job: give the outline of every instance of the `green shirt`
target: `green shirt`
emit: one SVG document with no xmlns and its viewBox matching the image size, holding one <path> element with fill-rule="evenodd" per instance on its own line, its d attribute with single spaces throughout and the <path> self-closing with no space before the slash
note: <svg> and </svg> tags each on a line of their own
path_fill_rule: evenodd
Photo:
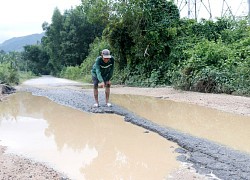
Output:
<svg viewBox="0 0 250 180">
<path fill-rule="evenodd" d="M 97 80 L 98 78 L 99 82 L 104 82 L 105 80 L 105 82 L 110 80 L 113 74 L 114 68 L 114 59 L 111 55 L 111 57 L 107 63 L 104 62 L 101 56 L 98 56 L 100 57 L 96 57 L 98 58 L 96 59 L 91 71 L 92 76 L 97 77 Z"/>
</svg>

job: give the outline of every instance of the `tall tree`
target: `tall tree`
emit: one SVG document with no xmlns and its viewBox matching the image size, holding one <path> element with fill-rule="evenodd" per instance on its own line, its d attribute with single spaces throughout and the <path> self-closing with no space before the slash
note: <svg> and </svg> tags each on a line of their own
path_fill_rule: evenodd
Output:
<svg viewBox="0 0 250 180">
<path fill-rule="evenodd" d="M 93 42 L 96 37 L 100 37 L 102 32 L 104 28 L 101 25 L 88 22 L 85 14 L 82 7 L 78 6 L 77 8 L 69 10 L 64 13 L 64 17 L 63 30 L 61 31 L 62 39 L 61 45 L 62 49 L 62 53 L 61 51 L 64 66 L 69 66 L 80 65 L 85 58 L 87 57 L 89 50 L 89 44 Z"/>
<path fill-rule="evenodd" d="M 127 60 L 128 66 L 135 70 L 135 72 L 142 73 L 147 73 L 150 77 L 152 69 L 159 69 L 159 67 L 165 66 L 168 57 L 171 51 L 171 42 L 177 34 L 177 30 L 178 22 L 180 17 L 178 9 L 173 1 L 159 0 L 132 0 L 124 1 L 122 0 L 115 6 L 116 8 L 114 21 L 109 24 L 110 32 L 108 35 L 111 44 L 118 52 L 120 51 L 119 55 L 120 59 Z M 130 54 L 130 58 L 129 56 L 124 57 L 124 54 Z"/>
<path fill-rule="evenodd" d="M 49 26 L 43 23 L 44 30 L 47 32 L 45 32 L 45 36 L 42 41 L 42 42 L 46 49 L 50 57 L 49 64 L 51 71 L 52 74 L 58 74 L 62 67 L 61 64 L 62 57 L 60 53 L 61 53 L 61 43 L 62 39 L 61 32 L 63 28 L 63 17 L 59 9 L 57 8 L 56 7 L 53 13 L 51 26 L 50 24 Z"/>
<path fill-rule="evenodd" d="M 61 71 L 63 67 L 70 66 L 80 65 L 87 56 L 89 51 L 89 45 L 93 42 L 96 37 L 100 37 L 104 28 L 103 24 L 94 23 L 89 21 L 84 10 L 87 8 L 83 5 L 82 6 L 78 6 L 74 9 L 66 10 L 63 15 L 60 12 L 57 8 L 54 11 L 52 18 L 52 22 L 50 25 L 45 22 L 42 26 L 45 31 L 45 36 L 42 40 L 42 44 L 47 51 L 50 57 L 49 66 L 51 70 L 52 74 L 57 74 Z"/>
<path fill-rule="evenodd" d="M 88 22 L 94 24 L 98 24 L 104 27 L 109 23 L 109 19 L 111 12 L 112 8 L 111 8 L 113 3 L 115 3 L 111 0 L 82 0 L 83 10 L 85 12 Z"/>
</svg>

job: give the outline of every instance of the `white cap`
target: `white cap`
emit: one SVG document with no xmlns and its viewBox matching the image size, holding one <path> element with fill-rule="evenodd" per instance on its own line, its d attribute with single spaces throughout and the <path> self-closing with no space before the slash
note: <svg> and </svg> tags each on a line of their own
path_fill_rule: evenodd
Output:
<svg viewBox="0 0 250 180">
<path fill-rule="evenodd" d="M 108 49 L 104 49 L 103 51 L 102 49 L 102 54 L 103 58 L 111 58 L 110 51 Z"/>
</svg>

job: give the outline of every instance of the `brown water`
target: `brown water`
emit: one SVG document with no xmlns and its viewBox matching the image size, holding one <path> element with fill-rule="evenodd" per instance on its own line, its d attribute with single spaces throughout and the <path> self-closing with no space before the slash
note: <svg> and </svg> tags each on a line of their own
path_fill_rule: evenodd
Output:
<svg viewBox="0 0 250 180">
<path fill-rule="evenodd" d="M 128 95 L 118 95 L 112 94 L 111 98 L 113 103 L 120 105 L 134 112 L 138 115 L 145 118 L 157 123 L 195 136 L 205 138 L 217 142 L 235 149 L 250 153 L 250 143 L 249 139 L 250 135 L 250 117 L 232 114 L 219 111 L 214 109 L 202 107 L 197 105 L 193 105 L 185 103 L 174 102 L 174 101 L 158 99 L 153 97 L 138 96 Z"/>
<path fill-rule="evenodd" d="M 97 114 L 86 113 L 63 106 L 57 104 L 43 97 L 32 96 L 30 93 L 18 93 L 13 95 L 6 101 L 0 103 L 0 144 L 8 147 L 8 151 L 26 156 L 35 160 L 47 163 L 56 169 L 67 174 L 70 178 L 82 180 L 83 179 L 163 179 L 181 165 L 176 160 L 177 154 L 173 152 L 177 145 L 167 140 L 152 132 L 146 133 L 145 129 L 125 122 L 122 116 L 106 114 Z"/>
</svg>

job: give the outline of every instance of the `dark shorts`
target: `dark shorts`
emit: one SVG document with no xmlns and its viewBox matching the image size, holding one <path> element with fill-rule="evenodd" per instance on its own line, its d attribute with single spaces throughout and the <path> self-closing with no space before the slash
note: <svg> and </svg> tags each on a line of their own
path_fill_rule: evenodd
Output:
<svg viewBox="0 0 250 180">
<path fill-rule="evenodd" d="M 98 88 L 98 85 L 99 81 L 97 77 L 93 76 L 92 75 L 92 79 L 94 86 L 94 88 Z M 110 85 L 106 85 L 106 82 L 108 81 L 104 81 L 105 87 L 110 87 Z"/>
</svg>

